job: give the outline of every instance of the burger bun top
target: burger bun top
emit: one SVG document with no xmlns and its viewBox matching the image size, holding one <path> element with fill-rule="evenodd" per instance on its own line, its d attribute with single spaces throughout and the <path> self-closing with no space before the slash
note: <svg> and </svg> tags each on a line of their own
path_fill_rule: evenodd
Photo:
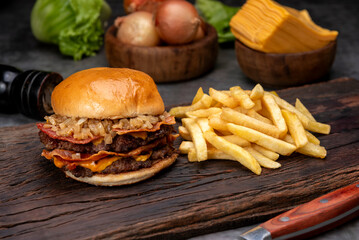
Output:
<svg viewBox="0 0 359 240">
<path fill-rule="evenodd" d="M 162 99 L 152 78 L 148 75 L 140 71 L 124 68 L 110 68 L 102 67 L 84 70 L 76 73 L 70 76 L 55 87 L 51 97 L 52 107 L 55 113 L 61 115 L 71 117 L 82 117 L 100 119 L 115 119 L 135 117 L 139 115 L 158 115 L 164 113 L 164 104 Z"/>
</svg>

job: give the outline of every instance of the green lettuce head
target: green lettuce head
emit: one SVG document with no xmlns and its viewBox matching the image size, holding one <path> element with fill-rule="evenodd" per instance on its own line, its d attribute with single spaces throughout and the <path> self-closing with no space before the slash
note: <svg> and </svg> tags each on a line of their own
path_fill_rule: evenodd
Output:
<svg viewBox="0 0 359 240">
<path fill-rule="evenodd" d="M 80 60 L 83 55 L 88 56 L 93 56 L 97 50 L 99 50 L 103 42 L 103 24 L 109 17 L 111 13 L 111 10 L 107 3 L 103 0 L 37 0 L 32 10 L 31 17 L 31 26 L 33 34 L 38 40 L 43 42 L 57 44 L 62 54 L 66 55 L 73 56 L 74 60 Z"/>
</svg>

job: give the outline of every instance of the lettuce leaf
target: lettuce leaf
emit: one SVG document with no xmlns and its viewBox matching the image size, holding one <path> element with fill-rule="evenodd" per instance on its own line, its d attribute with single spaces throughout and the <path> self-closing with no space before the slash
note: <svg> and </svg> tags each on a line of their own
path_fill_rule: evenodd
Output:
<svg viewBox="0 0 359 240">
<path fill-rule="evenodd" d="M 33 34 L 38 40 L 43 42 L 57 44 L 62 54 L 72 56 L 76 60 L 80 60 L 83 55 L 88 56 L 95 55 L 95 52 L 100 49 L 103 43 L 103 21 L 107 20 L 111 13 L 111 9 L 104 0 L 37 0 L 32 10 L 31 17 L 31 26 Z"/>
<path fill-rule="evenodd" d="M 235 39 L 234 35 L 231 33 L 229 23 L 232 17 L 236 14 L 240 7 L 231 7 L 224 4 L 219 1 L 215 0 L 196 0 L 195 6 L 199 11 L 201 15 L 205 20 L 207 22 L 213 26 L 216 30 L 218 35 L 218 42 L 221 43 L 234 41 Z"/>
</svg>

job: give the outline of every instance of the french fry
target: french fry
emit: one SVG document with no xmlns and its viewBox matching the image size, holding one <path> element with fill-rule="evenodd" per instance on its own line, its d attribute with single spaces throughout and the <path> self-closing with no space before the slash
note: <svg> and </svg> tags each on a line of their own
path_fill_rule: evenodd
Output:
<svg viewBox="0 0 359 240">
<path fill-rule="evenodd" d="M 188 154 L 190 150 L 190 149 L 194 149 L 194 145 L 193 142 L 189 141 L 182 141 L 179 147 L 180 153 L 183 154 Z"/>
<path fill-rule="evenodd" d="M 243 114 L 247 114 L 249 110 L 246 109 L 241 106 L 236 106 L 238 107 L 233 108 L 233 110 L 237 111 Z M 251 110 L 253 110 L 252 108 Z"/>
<path fill-rule="evenodd" d="M 235 87 L 230 88 L 230 92 L 233 98 L 237 100 L 242 107 L 246 109 L 250 109 L 254 107 L 255 104 L 251 99 L 240 87 L 237 86 Z"/>
<path fill-rule="evenodd" d="M 203 133 L 204 132 L 210 130 L 214 130 L 209 126 L 209 122 L 207 118 L 198 118 L 196 121 L 200 127 Z"/>
<path fill-rule="evenodd" d="M 219 117 L 213 117 L 209 118 L 209 123 L 210 127 L 214 128 L 215 129 L 220 131 L 224 131 L 229 132 L 226 124 L 228 123 L 228 122 L 224 120 Z"/>
<path fill-rule="evenodd" d="M 215 133 L 219 135 L 220 136 L 224 136 L 222 137 L 227 136 L 234 135 L 232 133 L 227 130 L 222 130 L 214 129 Z"/>
<path fill-rule="evenodd" d="M 234 98 L 225 93 L 221 91 L 218 91 L 212 88 L 209 88 L 209 94 L 212 98 L 218 102 L 222 103 L 225 106 L 232 108 L 236 107 L 238 104 Z"/>
<path fill-rule="evenodd" d="M 279 158 L 279 154 L 275 152 L 260 146 L 256 144 L 252 144 L 252 148 L 254 149 L 263 155 L 274 161 L 275 161 Z"/>
<path fill-rule="evenodd" d="M 214 114 L 220 113 L 222 112 L 221 108 L 211 107 L 212 108 L 205 109 L 201 109 L 187 112 L 186 114 L 188 117 L 192 117 L 192 118 L 196 117 L 203 118 L 208 117 Z"/>
<path fill-rule="evenodd" d="M 241 113 L 229 108 L 224 108 L 222 111 L 221 118 L 226 121 L 250 128 L 266 134 L 271 136 L 275 138 L 278 138 L 280 133 L 278 129 L 278 128 L 273 125 L 270 125 Z"/>
<path fill-rule="evenodd" d="M 295 146 L 284 141 L 270 136 L 255 130 L 242 126 L 237 125 L 232 123 L 228 123 L 227 126 L 229 130 L 230 131 L 234 134 L 239 136 L 251 142 L 278 153 L 282 155 L 289 155 L 296 150 L 296 146 Z"/>
<path fill-rule="evenodd" d="M 265 95 L 270 94 L 274 99 L 280 108 L 287 110 L 291 112 L 295 113 L 302 123 L 305 128 L 308 125 L 309 119 L 303 114 L 299 111 L 293 106 L 289 103 L 283 99 L 282 99 L 275 95 L 269 93 L 265 93 Z"/>
<path fill-rule="evenodd" d="M 208 151 L 208 159 L 226 159 L 231 160 L 238 161 L 238 160 L 230 155 L 229 155 L 218 149 L 214 148 L 209 148 Z"/>
<path fill-rule="evenodd" d="M 200 127 L 196 122 L 194 119 L 188 118 L 183 118 L 182 121 L 183 126 L 186 127 L 190 134 L 194 144 L 198 161 L 202 161 L 207 159 L 207 145 Z"/>
<path fill-rule="evenodd" d="M 222 108 L 223 106 L 223 104 L 214 100 L 213 99 L 214 104 L 211 104 L 211 107 Z"/>
<path fill-rule="evenodd" d="M 179 126 L 178 129 L 179 133 L 182 138 L 186 140 L 191 141 L 192 139 L 189 132 L 188 131 L 185 127 L 181 126 Z"/>
<path fill-rule="evenodd" d="M 274 91 L 270 91 L 269 93 L 270 93 L 278 97 L 280 96 Z"/>
<path fill-rule="evenodd" d="M 206 131 L 204 134 L 205 139 L 215 147 L 220 150 L 227 154 L 232 156 L 233 157 L 244 166 L 251 170 L 253 172 L 258 175 L 261 173 L 261 168 L 260 166 L 253 156 L 248 153 L 249 152 L 243 149 L 243 148 L 239 146 L 229 142 L 221 137 L 217 135 L 212 131 Z"/>
<path fill-rule="evenodd" d="M 306 135 L 308 139 L 308 141 L 314 144 L 319 145 L 320 145 L 320 140 L 314 136 L 314 135 L 307 131 L 306 130 Z"/>
<path fill-rule="evenodd" d="M 290 133 L 298 149 L 304 146 L 308 143 L 308 139 L 304 128 L 302 124 L 298 118 L 296 114 L 293 113 L 286 110 L 282 110 L 282 114 L 288 127 Z"/>
<path fill-rule="evenodd" d="M 321 158 L 325 158 L 327 153 L 324 147 L 320 146 L 320 141 L 308 131 L 327 134 L 330 132 L 330 125 L 317 122 L 305 106 L 297 98 L 295 106 L 280 98 L 276 92 L 267 92 L 258 84 L 251 90 L 244 90 L 239 87 L 233 87 L 228 90 L 219 91 L 212 88 L 209 89 L 209 95 L 205 94 L 202 88 L 199 88 L 190 106 L 177 107 L 170 110 L 170 114 L 182 118 L 182 125 L 177 129 L 184 140 L 179 147 L 180 153 L 187 154 L 189 162 L 198 162 L 210 159 L 227 159 L 239 162 L 256 174 L 261 174 L 261 167 L 275 169 L 282 165 L 276 161 L 280 155 L 290 155 L 295 151 L 310 156 Z"/>
<path fill-rule="evenodd" d="M 293 106 L 284 100 L 274 95 L 272 95 L 277 103 L 280 107 L 291 112 L 295 113 L 302 123 L 305 129 L 309 130 L 310 131 L 325 134 L 329 134 L 330 132 L 330 125 L 321 123 L 314 121 L 311 120 Z M 265 93 L 268 94 L 270 93 Z"/>
<path fill-rule="evenodd" d="M 267 94 L 263 96 L 262 101 L 264 106 L 268 111 L 274 124 L 278 129 L 280 133 L 279 134 L 279 138 L 280 138 L 284 137 L 287 133 L 288 129 L 285 121 L 282 115 L 281 111 L 279 107 L 275 101 L 272 95 L 269 95 Z"/>
<path fill-rule="evenodd" d="M 262 110 L 257 111 L 258 113 L 259 114 L 264 117 L 268 119 L 271 119 L 271 115 L 267 109 L 265 108 L 260 109 Z"/>
<path fill-rule="evenodd" d="M 319 145 L 314 144 L 310 142 L 308 142 L 305 146 L 296 150 L 298 152 L 305 155 L 314 157 L 319 158 L 325 158 L 327 154 L 327 152 L 325 148 Z M 283 140 L 289 143 L 294 143 L 294 142 L 293 138 L 289 135 L 285 135 L 287 136 Z"/>
<path fill-rule="evenodd" d="M 216 113 L 208 117 L 208 119 L 213 118 L 220 118 L 221 117 L 221 113 L 223 112 L 219 113 Z"/>
<path fill-rule="evenodd" d="M 265 117 L 264 117 L 257 112 L 252 109 L 249 109 L 247 113 L 247 115 L 256 119 L 263 122 L 268 124 L 273 125 L 273 122 L 269 119 Z"/>
<path fill-rule="evenodd" d="M 192 105 L 199 101 L 203 96 L 204 94 L 202 87 L 200 87 L 197 91 L 197 92 L 194 98 L 193 97 Z"/>
<path fill-rule="evenodd" d="M 329 134 L 331 129 L 330 125 L 328 124 L 324 124 L 319 122 L 313 121 L 309 121 L 307 124 L 306 129 L 313 132 L 325 134 Z"/>
<path fill-rule="evenodd" d="M 303 114 L 309 119 L 312 121 L 316 121 L 312 114 L 309 111 L 304 105 L 298 98 L 296 98 L 295 107 L 295 108 Z"/>
<path fill-rule="evenodd" d="M 246 147 L 245 150 L 246 150 L 257 160 L 260 165 L 261 166 L 266 168 L 275 169 L 281 167 L 281 164 L 272 160 L 267 157 L 263 155 L 262 154 L 251 147 Z"/>
<path fill-rule="evenodd" d="M 264 92 L 263 87 L 259 84 L 257 84 L 252 90 L 249 96 L 252 100 L 258 100 L 262 98 L 264 94 Z"/>
<path fill-rule="evenodd" d="M 245 94 L 246 93 L 249 97 L 251 93 L 251 90 L 244 90 Z M 252 98 L 252 100 L 253 100 L 253 99 Z"/>
<path fill-rule="evenodd" d="M 231 134 L 231 135 L 222 136 L 224 139 L 232 143 L 242 147 L 250 146 L 252 144 L 246 140 L 236 135 Z"/>
<path fill-rule="evenodd" d="M 198 162 L 197 153 L 196 155 L 196 150 L 194 148 L 190 148 L 192 149 L 189 149 L 188 156 L 188 160 L 191 162 Z M 207 157 L 206 161 L 208 159 Z M 208 154 L 207 155 L 208 157 Z"/>
<path fill-rule="evenodd" d="M 186 117 L 186 113 L 190 111 L 192 111 L 200 109 L 207 108 L 211 105 L 212 99 L 209 95 L 205 94 L 204 94 L 201 99 L 194 104 L 189 106 L 181 106 L 170 109 L 169 113 L 173 116 L 180 118 Z"/>
<path fill-rule="evenodd" d="M 290 134 L 288 134 L 283 138 L 283 142 L 284 141 L 291 144 L 295 144 L 293 139 Z"/>
<path fill-rule="evenodd" d="M 228 160 L 232 160 L 238 162 L 238 160 L 230 155 L 227 154 L 220 150 L 213 147 L 209 148 L 208 149 L 208 160 L 211 159 L 217 159 Z M 197 161 L 196 155 L 194 149 L 189 149 L 189 159 L 192 159 L 189 161 L 193 162 Z"/>
<path fill-rule="evenodd" d="M 302 154 L 322 159 L 326 157 L 327 153 L 326 149 L 323 147 L 319 145 L 318 145 L 308 142 L 308 144 L 301 148 L 297 149 L 297 153 L 298 152 Z"/>
<path fill-rule="evenodd" d="M 258 112 L 259 111 L 262 109 L 262 104 L 260 99 L 252 101 L 255 103 L 254 107 L 252 109 Z"/>
</svg>

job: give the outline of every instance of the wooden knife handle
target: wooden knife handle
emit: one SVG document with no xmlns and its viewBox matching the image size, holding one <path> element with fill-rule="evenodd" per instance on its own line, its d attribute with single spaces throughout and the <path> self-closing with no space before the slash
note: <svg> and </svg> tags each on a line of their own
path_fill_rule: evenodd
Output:
<svg viewBox="0 0 359 240">
<path fill-rule="evenodd" d="M 270 232 L 273 239 L 279 237 L 282 239 L 287 239 L 296 238 L 296 239 L 309 237 L 330 229 L 355 217 L 359 216 L 359 182 L 353 184 L 322 196 L 271 219 L 259 226 L 266 229 Z"/>
</svg>

